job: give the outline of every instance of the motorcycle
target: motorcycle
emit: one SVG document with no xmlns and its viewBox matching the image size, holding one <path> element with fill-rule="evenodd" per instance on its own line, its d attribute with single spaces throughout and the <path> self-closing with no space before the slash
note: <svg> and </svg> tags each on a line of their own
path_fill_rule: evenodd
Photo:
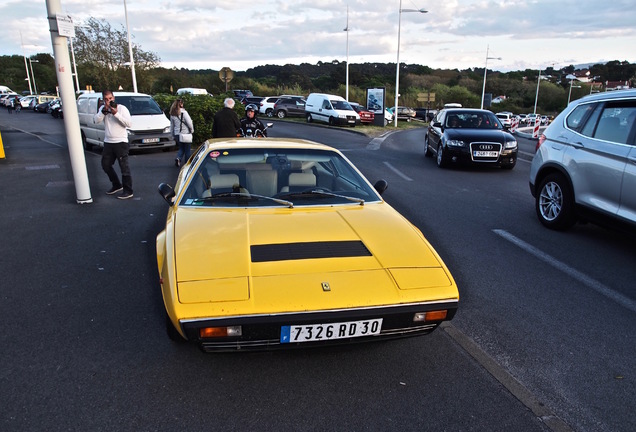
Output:
<svg viewBox="0 0 636 432">
<path fill-rule="evenodd" d="M 263 132 L 269 128 L 273 127 L 273 123 L 266 123 L 266 127 L 262 130 L 258 129 L 253 129 L 249 128 L 245 130 L 242 129 L 242 128 L 238 130 L 237 136 L 247 138 L 266 138 L 266 137 Z"/>
</svg>

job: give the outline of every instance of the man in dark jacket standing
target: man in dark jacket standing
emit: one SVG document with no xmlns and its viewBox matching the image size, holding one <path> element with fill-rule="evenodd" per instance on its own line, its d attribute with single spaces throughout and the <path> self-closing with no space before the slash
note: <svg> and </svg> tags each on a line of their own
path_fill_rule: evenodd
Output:
<svg viewBox="0 0 636 432">
<path fill-rule="evenodd" d="M 228 138 L 237 136 L 237 132 L 240 128 L 241 124 L 237 113 L 233 110 L 235 103 L 234 99 L 230 98 L 226 98 L 224 101 L 224 107 L 215 114 L 213 122 L 212 137 L 215 138 Z"/>
</svg>

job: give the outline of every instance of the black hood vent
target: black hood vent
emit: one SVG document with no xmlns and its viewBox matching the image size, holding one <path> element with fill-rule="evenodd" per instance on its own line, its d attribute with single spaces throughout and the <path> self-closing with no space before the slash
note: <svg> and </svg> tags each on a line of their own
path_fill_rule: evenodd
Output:
<svg viewBox="0 0 636 432">
<path fill-rule="evenodd" d="M 371 256 L 371 253 L 361 241 L 333 241 L 329 242 L 309 242 L 278 244 L 251 245 L 251 258 L 252 262 L 261 262 L 291 260 L 310 259 L 347 257 L 362 256 Z"/>
</svg>

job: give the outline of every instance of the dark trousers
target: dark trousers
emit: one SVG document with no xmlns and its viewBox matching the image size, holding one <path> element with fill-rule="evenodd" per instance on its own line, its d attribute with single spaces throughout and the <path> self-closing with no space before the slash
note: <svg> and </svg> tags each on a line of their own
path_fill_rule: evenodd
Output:
<svg viewBox="0 0 636 432">
<path fill-rule="evenodd" d="M 114 188 L 123 187 L 124 192 L 132 193 L 132 179 L 128 160 L 129 148 L 129 142 L 120 142 L 118 143 L 104 143 L 104 147 L 102 153 L 102 158 L 101 162 L 103 170 L 108 176 Z M 118 161 L 122 176 L 121 182 L 113 167 L 115 160 Z"/>
<path fill-rule="evenodd" d="M 176 158 L 180 160 L 181 164 L 183 164 L 189 159 L 191 152 L 191 143 L 182 143 L 179 138 L 179 135 L 174 136 L 174 137 L 176 144 L 177 142 L 178 150 Z"/>
</svg>

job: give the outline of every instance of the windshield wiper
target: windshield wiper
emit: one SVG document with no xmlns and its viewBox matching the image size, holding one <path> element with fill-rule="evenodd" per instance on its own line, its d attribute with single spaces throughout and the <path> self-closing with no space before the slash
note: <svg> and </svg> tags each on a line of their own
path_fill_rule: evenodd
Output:
<svg viewBox="0 0 636 432">
<path fill-rule="evenodd" d="M 192 201 L 196 202 L 200 202 L 213 201 L 218 199 L 229 198 L 261 199 L 265 199 L 273 201 L 279 204 L 284 205 L 290 208 L 293 208 L 293 203 L 289 201 L 270 197 L 261 195 L 247 193 L 241 192 L 221 192 L 213 195 L 209 197 L 196 198 Z"/>
<path fill-rule="evenodd" d="M 335 197 L 344 199 L 364 205 L 365 202 L 364 199 L 342 195 L 333 193 L 318 189 L 312 189 L 314 190 L 309 190 L 293 193 L 289 193 L 282 196 L 287 197 L 294 197 L 311 196 L 309 195 L 316 196 L 324 196 Z"/>
</svg>

